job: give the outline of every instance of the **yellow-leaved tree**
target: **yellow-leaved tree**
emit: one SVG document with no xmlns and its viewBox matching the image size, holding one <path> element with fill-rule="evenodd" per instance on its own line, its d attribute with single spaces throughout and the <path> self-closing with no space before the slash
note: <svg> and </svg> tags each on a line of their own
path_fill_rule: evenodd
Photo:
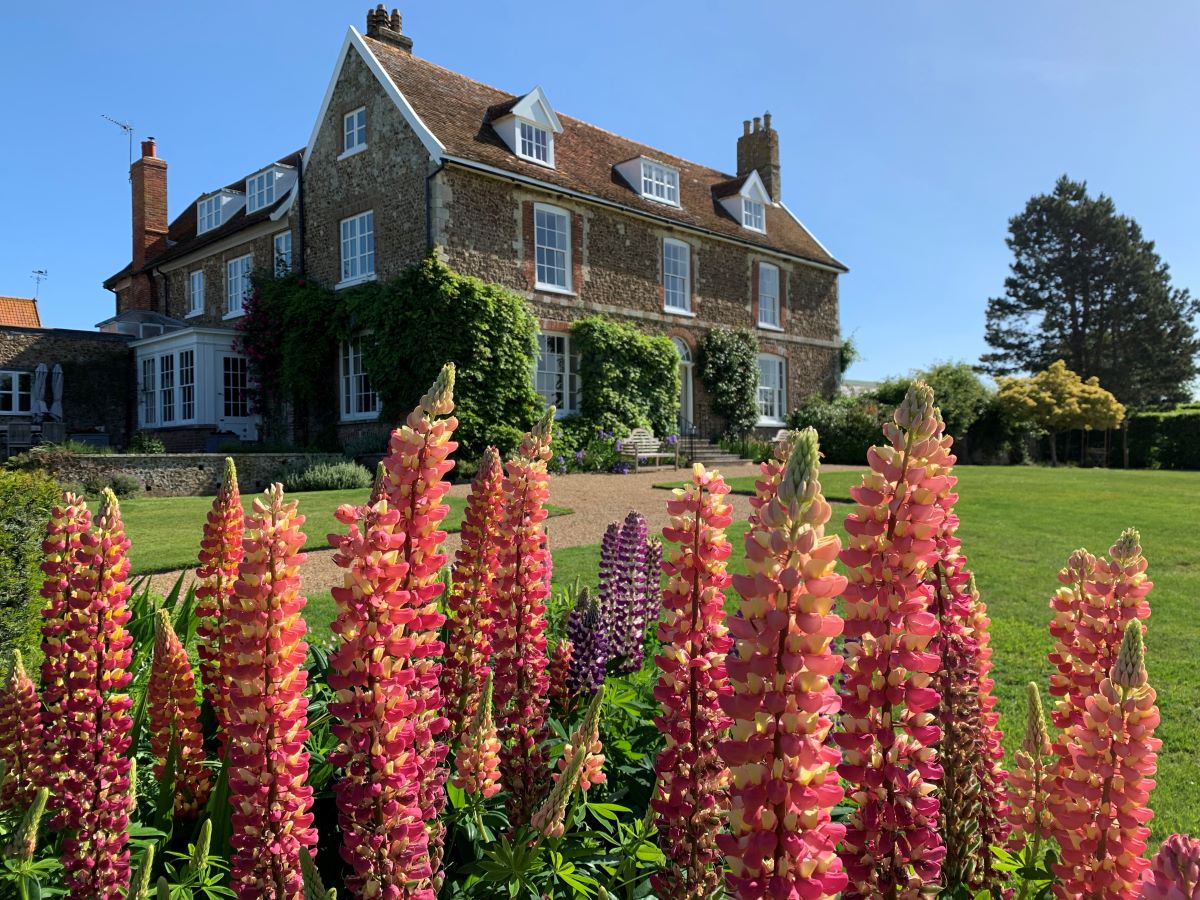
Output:
<svg viewBox="0 0 1200 900">
<path fill-rule="evenodd" d="M 1061 432 L 1079 429 L 1085 431 L 1112 429 L 1119 427 L 1125 416 L 1125 407 L 1093 377 L 1085 380 L 1067 367 L 1065 361 L 1059 359 L 1045 370 L 1029 377 L 1009 377 L 999 379 L 999 399 L 1012 419 L 1031 423 L 1050 434 L 1051 464 L 1057 464 L 1056 438 Z"/>
</svg>

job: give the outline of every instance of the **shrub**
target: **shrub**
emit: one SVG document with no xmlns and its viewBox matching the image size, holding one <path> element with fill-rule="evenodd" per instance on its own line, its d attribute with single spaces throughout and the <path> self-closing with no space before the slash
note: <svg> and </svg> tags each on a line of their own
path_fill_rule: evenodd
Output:
<svg viewBox="0 0 1200 900">
<path fill-rule="evenodd" d="M 725 434 L 732 436 L 746 435 L 758 421 L 757 392 L 758 380 L 757 343 L 753 334 L 746 328 L 730 329 L 717 328 L 709 331 L 700 344 L 698 369 L 701 380 L 710 394 L 714 411 L 725 421 Z"/>
<path fill-rule="evenodd" d="M 719 446 L 726 451 L 757 463 L 765 462 L 771 458 L 773 451 L 772 442 L 748 436 L 738 438 L 726 436 L 720 439 Z"/>
<path fill-rule="evenodd" d="M 279 476 L 288 493 L 325 490 L 341 490 L 364 489 L 371 486 L 373 478 L 371 472 L 359 464 L 347 461 L 332 463 L 316 463 L 286 470 Z"/>
<path fill-rule="evenodd" d="M 145 432 L 137 432 L 130 441 L 127 451 L 131 453 L 154 454 L 166 454 L 166 448 L 163 442 L 158 436 Z"/>
<path fill-rule="evenodd" d="M 616 446 L 620 432 L 612 432 L 593 425 L 582 416 L 570 416 L 556 422 L 553 440 L 554 454 L 551 461 L 551 471 L 560 474 L 564 472 L 611 472 L 619 461 Z"/>
<path fill-rule="evenodd" d="M 788 423 L 791 429 L 815 428 L 821 436 L 821 447 L 826 463 L 861 465 L 868 448 L 874 444 L 880 428 L 881 416 L 880 407 L 870 395 L 861 397 L 839 397 L 829 401 L 815 396 L 805 401 L 789 415 Z"/>
<path fill-rule="evenodd" d="M 581 413 L 584 420 L 593 426 L 614 433 L 639 426 L 650 428 L 658 437 L 676 433 L 679 408 L 679 354 L 666 336 L 648 336 L 633 326 L 594 316 L 575 322 L 570 333 L 580 355 L 579 372 L 582 385 Z"/>
<path fill-rule="evenodd" d="M 123 472 L 118 472 L 113 474 L 109 482 L 106 486 L 110 488 L 117 497 L 124 497 L 133 496 L 143 491 L 144 487 L 141 481 L 134 476 Z"/>
<path fill-rule="evenodd" d="M 53 478 L 41 472 L 13 472 L 0 470 L 0 647 L 20 649 L 25 653 L 32 667 L 40 656 L 37 651 L 36 629 L 41 601 L 39 594 L 41 583 L 40 565 L 45 524 L 52 506 L 59 496 L 59 487 Z"/>
<path fill-rule="evenodd" d="M 113 452 L 110 447 L 93 445 L 71 440 L 60 443 L 43 443 L 8 459 L 5 464 L 6 468 L 26 471 L 39 470 L 57 471 L 70 464 L 79 455 L 107 455 Z"/>
</svg>

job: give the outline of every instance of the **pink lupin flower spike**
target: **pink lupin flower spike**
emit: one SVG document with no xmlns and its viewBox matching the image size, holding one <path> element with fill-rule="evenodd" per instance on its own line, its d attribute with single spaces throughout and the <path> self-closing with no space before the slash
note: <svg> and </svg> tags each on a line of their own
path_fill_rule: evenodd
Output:
<svg viewBox="0 0 1200 900">
<path fill-rule="evenodd" d="M 24 809 L 32 803 L 42 782 L 42 737 L 41 706 L 37 691 L 25 668 L 21 652 L 17 649 L 13 654 L 8 676 L 0 693 L 0 761 L 6 765 L 6 776 L 0 780 L 4 789 L 0 793 L 0 810 L 17 808 Z"/>
<path fill-rule="evenodd" d="M 154 773 L 159 780 L 165 778 L 167 761 L 174 754 L 175 815 L 185 818 L 195 818 L 206 802 L 211 788 L 210 770 L 204 763 L 203 737 L 199 723 L 200 711 L 196 696 L 195 678 L 186 652 L 174 630 L 167 609 L 158 609 L 156 617 L 156 636 L 154 654 L 147 690 L 147 704 L 151 751 L 155 758 Z"/>
</svg>

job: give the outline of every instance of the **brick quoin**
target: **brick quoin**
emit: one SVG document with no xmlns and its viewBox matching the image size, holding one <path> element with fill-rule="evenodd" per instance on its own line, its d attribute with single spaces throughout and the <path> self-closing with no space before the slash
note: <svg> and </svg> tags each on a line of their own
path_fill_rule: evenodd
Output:
<svg viewBox="0 0 1200 900">
<path fill-rule="evenodd" d="M 532 291 L 536 283 L 536 255 L 534 228 L 534 204 L 530 201 L 525 201 L 522 205 L 522 232 L 524 253 L 523 268 L 525 274 L 527 289 Z"/>
<path fill-rule="evenodd" d="M 582 262 L 583 252 L 583 216 L 579 213 L 571 213 L 571 241 L 572 263 L 572 290 L 578 294 L 582 294 L 583 280 L 582 272 L 583 268 Z"/>
</svg>

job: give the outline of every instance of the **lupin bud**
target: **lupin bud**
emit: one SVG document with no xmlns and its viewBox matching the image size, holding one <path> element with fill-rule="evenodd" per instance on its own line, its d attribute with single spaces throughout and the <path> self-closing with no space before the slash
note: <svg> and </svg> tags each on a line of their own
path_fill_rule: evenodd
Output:
<svg viewBox="0 0 1200 900">
<path fill-rule="evenodd" d="M 1142 628 L 1140 621 L 1130 621 L 1126 626 L 1116 663 L 1113 668 L 1111 676 L 1114 684 L 1128 690 L 1141 687 L 1147 683 L 1147 674 L 1144 662 L 1144 646 Z"/>
<path fill-rule="evenodd" d="M 189 866 L 190 871 L 195 873 L 198 882 L 202 882 L 209 865 L 209 856 L 212 832 L 212 820 L 206 818 L 202 825 L 194 847 Z"/>
<path fill-rule="evenodd" d="M 206 802 L 211 788 L 210 769 L 206 766 L 193 671 L 187 653 L 172 626 L 169 612 L 165 609 L 158 609 L 155 622 L 155 646 L 150 678 L 148 684 L 148 713 L 152 752 L 155 757 L 155 777 L 163 780 L 167 762 L 173 750 L 175 754 L 174 784 L 175 794 L 174 810 L 176 815 L 186 818 L 194 818 Z"/>
<path fill-rule="evenodd" d="M 544 803 L 532 816 L 530 824 L 537 831 L 550 838 L 562 837 L 565 832 L 564 820 L 570 800 L 588 758 L 588 753 L 575 753 L 571 758 Z M 572 736 L 572 745 L 589 746 L 598 741 L 600 711 L 604 692 L 603 685 L 594 696 L 586 710 L 579 726 Z"/>
<path fill-rule="evenodd" d="M 43 728 L 41 718 L 41 703 L 36 689 L 25 669 L 21 652 L 15 649 L 6 683 L 0 691 L 0 764 L 5 768 L 0 776 L 0 809 L 25 806 L 32 801 L 38 785 L 42 783 Z"/>
<path fill-rule="evenodd" d="M 478 707 L 469 727 L 463 735 L 461 745 L 455 756 L 456 773 L 453 779 L 454 785 L 468 794 L 478 793 L 485 798 L 493 797 L 500 789 L 499 753 L 500 747 L 492 712 L 492 676 L 489 672 Z"/>
<path fill-rule="evenodd" d="M 150 900 L 151 877 L 155 855 L 155 844 L 147 844 L 141 864 L 132 879 L 127 900 Z"/>
<path fill-rule="evenodd" d="M 1026 727 L 1021 748 L 1030 755 L 1046 756 L 1050 752 L 1049 739 L 1038 685 L 1031 681 L 1027 687 L 1027 710 Z"/>
<path fill-rule="evenodd" d="M 160 876 L 156 885 L 156 900 L 171 900 L 170 884 L 164 876 Z"/>
<path fill-rule="evenodd" d="M 23 817 L 17 831 L 4 851 L 4 855 L 16 858 L 18 861 L 27 862 L 32 860 L 37 848 L 37 841 L 41 820 L 46 808 L 49 792 L 47 788 L 43 787 L 36 791 L 33 801 Z"/>
<path fill-rule="evenodd" d="M 1150 867 L 1142 876 L 1140 900 L 1200 900 L 1200 839 L 1177 833 L 1167 838 L 1161 845 L 1157 853 L 1151 860 Z"/>
</svg>

